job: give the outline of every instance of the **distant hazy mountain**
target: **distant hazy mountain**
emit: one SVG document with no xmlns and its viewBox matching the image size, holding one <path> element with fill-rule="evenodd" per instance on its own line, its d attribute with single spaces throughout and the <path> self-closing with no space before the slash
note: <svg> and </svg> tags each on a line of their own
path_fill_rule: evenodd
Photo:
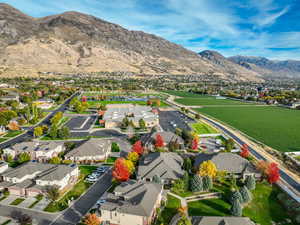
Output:
<svg viewBox="0 0 300 225">
<path fill-rule="evenodd" d="M 248 69 L 267 76 L 282 77 L 300 77 L 300 61 L 292 60 L 278 61 L 280 60 L 270 60 L 266 58 L 262 57 L 246 56 L 235 56 L 227 58 L 231 61 Z"/>
<path fill-rule="evenodd" d="M 220 66 L 203 57 L 178 45 L 156 36 L 139 31 L 130 31 L 118 25 L 107 22 L 92 16 L 76 12 L 66 12 L 61 14 L 39 18 L 34 18 L 24 14 L 16 9 L 6 4 L 0 3 L 0 74 L 5 75 L 29 75 L 34 74 L 40 71 L 63 72 L 67 73 L 78 72 L 119 71 L 126 71 L 143 73 L 148 74 L 212 74 L 219 75 L 224 78 L 228 78 L 242 80 L 259 80 L 258 76 L 255 72 L 243 70 L 243 72 L 238 65 L 236 70 L 231 62 L 229 66 Z M 242 71 L 241 75 L 238 71 Z"/>
<path fill-rule="evenodd" d="M 256 72 L 242 66 L 235 64 L 237 63 L 232 62 L 222 55 L 216 51 L 206 50 L 199 53 L 199 54 L 203 60 L 205 60 L 211 63 L 219 70 L 225 71 L 232 78 L 234 78 L 238 76 L 247 77 L 260 77 L 259 73 Z"/>
</svg>

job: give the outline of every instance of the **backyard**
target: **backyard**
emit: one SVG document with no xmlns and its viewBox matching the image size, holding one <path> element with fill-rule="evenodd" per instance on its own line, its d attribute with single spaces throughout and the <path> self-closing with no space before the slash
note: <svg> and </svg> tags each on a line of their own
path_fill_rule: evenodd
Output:
<svg viewBox="0 0 300 225">
<path fill-rule="evenodd" d="M 166 224 L 170 224 L 169 223 L 174 215 L 177 213 L 179 208 L 180 208 L 180 200 L 170 195 L 168 195 L 166 205 L 164 209 L 161 213 L 161 214 L 156 222 L 156 225 Z"/>
<path fill-rule="evenodd" d="M 226 123 L 263 143 L 283 152 L 290 151 L 300 151 L 300 134 L 299 130 L 300 124 L 300 111 L 277 107 L 275 106 L 268 106 L 254 107 L 248 106 L 250 107 L 223 107 L 203 108 L 195 109 L 199 112 L 217 119 Z"/>
</svg>

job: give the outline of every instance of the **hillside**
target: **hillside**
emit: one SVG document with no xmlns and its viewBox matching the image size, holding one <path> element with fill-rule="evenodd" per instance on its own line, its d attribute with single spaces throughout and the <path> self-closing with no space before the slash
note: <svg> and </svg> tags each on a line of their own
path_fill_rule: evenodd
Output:
<svg viewBox="0 0 300 225">
<path fill-rule="evenodd" d="M 39 71 L 44 72 L 53 72 L 74 73 L 85 72 L 114 71 L 127 71 L 148 74 L 213 74 L 218 75 L 224 78 L 230 78 L 231 76 L 224 68 L 218 67 L 213 63 L 200 57 L 197 53 L 188 50 L 178 45 L 156 36 L 139 31 L 132 31 L 125 29 L 118 25 L 107 22 L 92 16 L 76 12 L 66 12 L 62 14 L 54 15 L 41 18 L 33 18 L 24 14 L 16 9 L 6 4 L 0 3 L 0 74 L 5 75 L 30 75 L 35 74 Z M 235 79 L 242 80 L 258 80 L 257 74 L 248 71 L 248 74 L 235 75 Z"/>
<path fill-rule="evenodd" d="M 300 77 L 300 61 L 292 60 L 287 60 L 283 61 L 277 60 L 270 60 L 266 58 L 262 57 L 246 56 L 235 56 L 227 58 L 231 61 L 248 69 L 269 77 Z"/>
</svg>

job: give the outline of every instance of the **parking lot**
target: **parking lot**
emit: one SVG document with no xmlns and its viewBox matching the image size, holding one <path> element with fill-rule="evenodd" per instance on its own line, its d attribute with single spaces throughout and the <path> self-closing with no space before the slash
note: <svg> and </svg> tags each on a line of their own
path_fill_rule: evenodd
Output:
<svg viewBox="0 0 300 225">
<path fill-rule="evenodd" d="M 78 116 L 70 119 L 66 124 L 67 127 L 72 131 L 85 131 L 91 129 L 96 121 L 97 117 L 98 116 Z"/>
<path fill-rule="evenodd" d="M 190 131 L 191 129 L 188 124 L 191 123 L 195 122 L 194 120 L 188 117 L 184 114 L 178 111 L 159 111 L 159 121 L 160 125 L 164 131 L 169 131 L 174 132 L 176 128 L 185 129 Z"/>
</svg>

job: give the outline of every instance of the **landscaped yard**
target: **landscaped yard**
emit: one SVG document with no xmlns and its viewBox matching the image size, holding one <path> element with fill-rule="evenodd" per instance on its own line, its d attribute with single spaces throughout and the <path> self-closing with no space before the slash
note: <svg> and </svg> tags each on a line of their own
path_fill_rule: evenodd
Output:
<svg viewBox="0 0 300 225">
<path fill-rule="evenodd" d="M 14 137 L 24 132 L 21 130 L 17 130 L 19 131 L 10 131 L 2 137 L 7 138 L 9 138 Z"/>
<path fill-rule="evenodd" d="M 291 218 L 286 213 L 286 211 L 281 205 L 277 199 L 277 194 L 281 192 L 277 186 L 271 186 L 266 183 L 258 183 L 255 190 L 252 191 L 253 195 L 253 199 L 249 205 L 243 208 L 243 216 L 248 217 L 255 222 L 261 225 L 272 225 L 272 221 L 279 223 L 283 225 L 293 225 L 291 224 L 284 223 L 284 219 Z M 222 199 L 210 199 L 208 200 L 204 200 L 193 202 L 188 203 L 189 210 L 189 216 L 231 216 L 230 211 L 230 204 L 226 201 Z M 223 191 L 227 192 L 229 191 L 226 185 Z"/>
<path fill-rule="evenodd" d="M 167 201 L 166 205 L 164 209 L 161 213 L 161 217 L 163 221 L 163 224 L 162 221 L 158 221 L 157 220 L 156 225 L 165 224 L 169 224 L 169 223 L 174 215 L 178 212 L 178 208 L 180 208 L 180 200 L 172 196 L 168 195 L 167 200 Z"/>
<path fill-rule="evenodd" d="M 300 134 L 299 130 L 300 124 L 300 110 L 294 110 L 278 107 L 262 106 L 260 107 L 225 107 L 201 108 L 196 110 L 199 112 L 211 116 L 232 126 L 263 143 L 281 151 L 300 151 Z"/>
<path fill-rule="evenodd" d="M 12 203 L 9 204 L 12 205 L 18 205 L 26 199 L 23 198 L 19 198 L 15 199 Z"/>
<path fill-rule="evenodd" d="M 216 129 L 202 122 L 197 122 L 199 123 L 195 123 L 191 124 L 192 129 L 198 134 L 214 134 L 219 133 Z"/>
<path fill-rule="evenodd" d="M 84 179 L 87 175 L 91 174 L 97 167 L 95 166 L 81 166 L 79 167 L 81 174 L 81 178 L 79 182 L 69 191 L 59 200 L 55 202 L 50 203 L 45 209 L 44 211 L 50 212 L 54 212 L 61 211 L 68 207 L 68 200 L 74 199 L 72 200 L 74 200 L 81 196 L 92 184 L 90 183 L 85 182 Z"/>
</svg>

